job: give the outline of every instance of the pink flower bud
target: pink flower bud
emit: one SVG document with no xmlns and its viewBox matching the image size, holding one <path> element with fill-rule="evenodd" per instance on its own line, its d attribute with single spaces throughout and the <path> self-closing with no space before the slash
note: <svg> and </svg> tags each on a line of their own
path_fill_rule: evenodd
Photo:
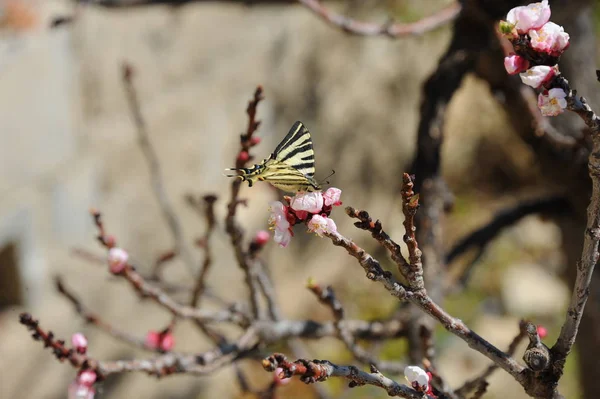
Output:
<svg viewBox="0 0 600 399">
<path fill-rule="evenodd" d="M 121 273 L 124 269 L 126 267 L 129 255 L 126 251 L 120 248 L 114 247 L 109 250 L 108 257 L 109 268 L 111 273 L 116 274 Z"/>
<path fill-rule="evenodd" d="M 169 331 L 163 334 L 162 335 L 162 340 L 161 338 L 160 348 L 164 351 L 170 351 L 174 346 L 175 342 L 173 334 Z"/>
<path fill-rule="evenodd" d="M 96 373 L 92 370 L 83 370 L 78 376 L 76 381 L 80 384 L 83 385 L 90 387 L 96 382 L 97 377 Z"/>
<path fill-rule="evenodd" d="M 290 382 L 292 378 L 289 378 L 283 377 L 283 369 L 281 368 L 276 368 L 273 374 L 274 381 L 279 385 L 284 385 Z"/>
<path fill-rule="evenodd" d="M 81 333 L 77 333 L 72 335 L 71 340 L 72 344 L 78 354 L 85 354 L 86 352 L 88 343 L 86 337 Z"/>
<path fill-rule="evenodd" d="M 108 235 L 104 237 L 105 245 L 110 248 L 114 247 L 116 242 L 116 240 L 114 236 L 112 235 Z"/>
<path fill-rule="evenodd" d="M 514 25 L 519 34 L 524 34 L 533 29 L 539 29 L 546 23 L 549 21 L 551 15 L 551 11 L 547 0 L 543 0 L 542 2 L 532 3 L 526 6 L 522 6 L 511 9 L 507 15 L 507 22 Z"/>
<path fill-rule="evenodd" d="M 337 227 L 334 221 L 326 216 L 314 215 L 308 223 L 307 226 L 309 230 L 315 233 L 322 238 L 325 234 L 333 234 L 337 232 Z"/>
<path fill-rule="evenodd" d="M 149 331 L 146 336 L 145 341 L 145 345 L 150 348 L 155 349 L 159 347 L 160 343 L 160 333 L 159 333 L 155 331 Z"/>
<path fill-rule="evenodd" d="M 567 106 L 567 102 L 566 99 L 567 93 L 563 90 L 559 88 L 555 88 L 543 92 L 538 95 L 538 106 L 543 116 L 556 116 L 562 113 Z"/>
<path fill-rule="evenodd" d="M 290 206 L 293 210 L 298 211 L 306 211 L 310 213 L 318 213 L 322 210 L 324 202 L 323 194 L 319 191 L 315 191 L 313 192 L 299 193 L 294 196 L 291 200 Z"/>
<path fill-rule="evenodd" d="M 270 235 L 267 231 L 261 230 L 256 233 L 253 240 L 255 244 L 262 246 L 266 244 L 269 240 L 270 239 Z"/>
<path fill-rule="evenodd" d="M 534 88 L 538 88 L 547 83 L 556 75 L 557 68 L 543 65 L 538 65 L 540 66 L 535 66 L 529 69 L 525 72 L 520 74 L 520 77 L 523 83 L 530 86 Z"/>
<path fill-rule="evenodd" d="M 426 392 L 429 387 L 429 376 L 424 370 L 417 366 L 407 366 L 404 370 L 405 378 L 411 385 L 414 389 L 420 392 Z"/>
<path fill-rule="evenodd" d="M 570 37 L 568 33 L 565 32 L 563 27 L 552 22 L 548 22 L 543 27 L 538 30 L 533 30 L 529 31 L 530 40 L 530 44 L 532 48 L 539 52 L 543 52 L 553 56 L 560 56 L 569 45 L 569 41 Z"/>
<path fill-rule="evenodd" d="M 508 74 L 513 75 L 526 71 L 529 67 L 529 62 L 524 58 L 515 54 L 505 57 L 504 61 L 504 65 L 506 70 Z"/>
<path fill-rule="evenodd" d="M 330 187 L 323 193 L 324 203 L 327 206 L 337 206 L 341 205 L 340 199 L 342 191 L 338 188 Z"/>
<path fill-rule="evenodd" d="M 538 326 L 537 327 L 537 332 L 540 338 L 543 339 L 547 336 L 547 330 L 544 326 L 540 325 Z"/>
<path fill-rule="evenodd" d="M 250 157 L 248 152 L 246 151 L 240 151 L 240 152 L 238 155 L 237 160 L 241 162 L 246 162 L 248 161 Z"/>
<path fill-rule="evenodd" d="M 257 136 L 253 136 L 252 138 L 251 136 L 250 142 L 251 146 L 253 146 L 257 145 L 261 142 L 261 138 Z"/>
</svg>

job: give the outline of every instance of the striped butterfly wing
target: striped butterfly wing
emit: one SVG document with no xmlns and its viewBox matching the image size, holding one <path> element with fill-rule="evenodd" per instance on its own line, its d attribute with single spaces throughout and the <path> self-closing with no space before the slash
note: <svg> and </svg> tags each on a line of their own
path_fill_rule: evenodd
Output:
<svg viewBox="0 0 600 399">
<path fill-rule="evenodd" d="M 305 176 L 312 179 L 315 173 L 313 145 L 309 130 L 298 120 L 292 127 L 286 136 L 273 152 L 272 158 L 276 160 L 292 167 Z"/>
</svg>

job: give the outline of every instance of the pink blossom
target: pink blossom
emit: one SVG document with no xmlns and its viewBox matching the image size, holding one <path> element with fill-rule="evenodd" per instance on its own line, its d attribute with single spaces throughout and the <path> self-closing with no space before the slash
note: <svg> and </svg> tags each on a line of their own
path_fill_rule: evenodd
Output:
<svg viewBox="0 0 600 399">
<path fill-rule="evenodd" d="M 547 330 L 544 326 L 540 325 L 538 325 L 537 328 L 537 332 L 540 338 L 543 339 L 547 336 Z"/>
<path fill-rule="evenodd" d="M 404 370 L 405 378 L 411 385 L 414 389 L 420 392 L 427 392 L 429 385 L 429 376 L 424 370 L 417 366 L 407 366 Z"/>
<path fill-rule="evenodd" d="M 84 385 L 75 381 L 69 384 L 68 391 L 68 399 L 94 399 L 95 394 L 95 390 L 93 387 Z"/>
<path fill-rule="evenodd" d="M 248 161 L 250 157 L 248 152 L 246 151 L 240 151 L 240 152 L 237 157 L 237 161 L 243 162 L 247 162 Z"/>
<path fill-rule="evenodd" d="M 568 95 L 565 91 L 559 88 L 555 88 L 543 92 L 538 95 L 538 106 L 541 111 L 542 115 L 547 116 L 556 116 L 562 113 L 567 106 L 567 102 L 565 98 Z"/>
<path fill-rule="evenodd" d="M 87 349 L 87 345 L 88 343 L 86 337 L 81 333 L 77 333 L 72 335 L 71 340 L 73 346 L 77 352 L 77 353 L 81 354 L 85 354 Z"/>
<path fill-rule="evenodd" d="M 149 331 L 146 336 L 145 341 L 146 346 L 153 349 L 160 349 L 164 351 L 169 351 L 173 348 L 175 341 L 172 332 L 168 331 L 164 332 Z"/>
<path fill-rule="evenodd" d="M 507 20 L 510 24 L 514 25 L 518 33 L 524 34 L 533 29 L 539 29 L 546 23 L 549 21 L 551 15 L 551 11 L 547 0 L 543 0 L 542 2 L 532 3 L 526 6 L 521 6 L 511 9 L 507 15 Z"/>
<path fill-rule="evenodd" d="M 321 211 L 323 207 L 324 202 L 323 195 L 320 191 L 315 191 L 313 192 L 299 193 L 291 199 L 290 206 L 293 210 L 298 211 L 306 211 L 310 213 L 317 213 Z"/>
<path fill-rule="evenodd" d="M 78 383 L 84 385 L 89 386 L 91 387 L 96 381 L 97 377 L 96 373 L 92 370 L 84 370 L 78 375 L 77 380 Z"/>
<path fill-rule="evenodd" d="M 174 347 L 175 341 L 173 334 L 169 331 L 164 334 L 162 334 L 162 340 L 161 338 L 160 348 L 164 351 L 169 351 Z"/>
<path fill-rule="evenodd" d="M 287 218 L 288 214 L 288 208 L 278 201 L 270 202 L 270 207 L 269 209 L 271 213 L 269 220 L 270 229 L 274 230 L 274 241 L 278 243 L 280 247 L 287 247 L 287 246 L 291 240 L 292 234 L 291 229 L 291 225 Z"/>
<path fill-rule="evenodd" d="M 523 72 L 527 70 L 529 66 L 529 62 L 524 58 L 518 55 L 513 54 L 504 58 L 504 65 L 506 70 L 508 74 L 513 75 Z"/>
<path fill-rule="evenodd" d="M 338 189 L 339 188 L 330 187 L 323 193 L 324 203 L 326 206 L 330 206 L 334 205 L 337 206 L 341 205 L 340 199 L 342 190 Z"/>
<path fill-rule="evenodd" d="M 307 225 L 308 229 L 316 234 L 321 237 L 325 234 L 332 234 L 337 232 L 337 227 L 334 221 L 326 216 L 317 215 L 313 215 L 313 216 Z"/>
<path fill-rule="evenodd" d="M 128 258 L 129 256 L 127 252 L 120 248 L 114 247 L 109 250 L 108 256 L 108 260 L 109 266 L 111 273 L 116 274 L 121 273 L 127 264 Z"/>
<path fill-rule="evenodd" d="M 533 30 L 529 31 L 531 47 L 537 51 L 546 53 L 555 56 L 559 56 L 569 45 L 569 34 L 565 32 L 563 27 L 552 22 L 548 22 L 541 28 L 537 30 Z"/>
<path fill-rule="evenodd" d="M 520 74 L 520 77 L 523 83 L 530 86 L 534 88 L 538 88 L 544 84 L 549 82 L 556 74 L 558 68 L 542 65 L 538 65 L 540 66 L 535 66 L 529 69 L 525 72 Z"/>
<path fill-rule="evenodd" d="M 267 231 L 261 230 L 256 233 L 253 240 L 256 244 L 262 246 L 266 244 L 269 240 L 270 239 L 270 235 Z"/>
<path fill-rule="evenodd" d="M 287 377 L 282 377 L 283 369 L 281 368 L 276 368 L 273 374 L 273 377 L 276 383 L 280 385 L 283 385 L 289 383 L 291 380 L 291 378 Z"/>
<path fill-rule="evenodd" d="M 261 138 L 257 136 L 253 136 L 250 140 L 250 144 L 253 146 L 257 145 L 261 142 Z"/>
</svg>

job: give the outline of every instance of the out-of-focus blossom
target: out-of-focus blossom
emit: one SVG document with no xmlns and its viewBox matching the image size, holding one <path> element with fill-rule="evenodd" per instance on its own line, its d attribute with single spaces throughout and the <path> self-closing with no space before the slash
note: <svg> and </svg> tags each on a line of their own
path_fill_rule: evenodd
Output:
<svg viewBox="0 0 600 399">
<path fill-rule="evenodd" d="M 173 335 L 171 331 L 163 332 L 149 331 L 146 336 L 145 343 L 149 348 L 156 349 L 160 349 L 164 351 L 169 351 L 173 348 L 175 341 Z"/>
<path fill-rule="evenodd" d="M 129 257 L 128 253 L 124 250 L 120 248 L 114 247 L 109 250 L 108 255 L 108 260 L 109 266 L 111 273 L 116 274 L 122 272 L 126 265 Z"/>
<path fill-rule="evenodd" d="M 420 392 L 426 392 L 429 387 L 429 376 L 424 370 L 417 366 L 407 366 L 404 370 L 405 378 L 411 385 L 414 389 Z"/>
<path fill-rule="evenodd" d="M 252 138 L 250 140 L 250 144 L 253 146 L 257 145 L 261 142 L 261 138 L 257 136 L 252 136 Z"/>
<path fill-rule="evenodd" d="M 546 328 L 544 326 L 540 325 L 538 325 L 537 328 L 537 332 L 540 338 L 543 339 L 547 336 L 548 333 Z"/>
<path fill-rule="evenodd" d="M 291 378 L 282 378 L 280 377 L 283 371 L 283 369 L 281 368 L 276 368 L 273 374 L 273 377 L 275 381 L 278 385 L 283 385 L 289 383 L 291 380 Z"/>
<path fill-rule="evenodd" d="M 507 22 L 515 26 L 518 33 L 525 34 L 531 30 L 540 28 L 549 21 L 551 14 L 550 7 L 547 0 L 543 0 L 542 2 L 532 3 L 526 6 L 522 6 L 516 7 L 510 10 L 507 15 Z"/>
<path fill-rule="evenodd" d="M 569 45 L 569 34 L 565 32 L 563 27 L 552 22 L 548 22 L 544 26 L 537 30 L 532 30 L 528 32 L 531 39 L 530 42 L 531 47 L 537 51 L 546 53 L 555 56 L 560 56 Z"/>
<path fill-rule="evenodd" d="M 71 342 L 77 353 L 81 354 L 85 354 L 87 350 L 87 347 L 88 343 L 86 337 L 81 333 L 74 333 L 71 338 Z"/>
<path fill-rule="evenodd" d="M 75 381 L 70 383 L 68 389 L 68 399 L 94 399 L 95 394 L 95 390 L 93 387 L 84 385 Z"/>
<path fill-rule="evenodd" d="M 269 240 L 270 239 L 270 235 L 267 231 L 261 230 L 255 234 L 253 240 L 257 245 L 262 246 L 266 244 Z"/>
<path fill-rule="evenodd" d="M 83 370 L 76 378 L 76 380 L 71 383 L 68 388 L 68 399 L 94 399 L 95 394 L 95 390 L 93 386 L 97 378 L 97 376 L 95 372 L 91 370 Z"/>
<path fill-rule="evenodd" d="M 538 95 L 538 106 L 541 111 L 542 115 L 547 116 L 556 116 L 562 113 L 567 106 L 567 102 L 566 99 L 567 93 L 563 90 L 559 88 L 555 88 L 543 92 Z"/>
<path fill-rule="evenodd" d="M 288 208 L 278 201 L 275 201 L 270 203 L 269 209 L 271 213 L 269 220 L 270 227 L 274 232 L 274 241 L 278 243 L 282 247 L 287 247 L 287 246 L 291 240 L 292 235 L 290 222 L 288 220 Z"/>
<path fill-rule="evenodd" d="M 504 61 L 504 65 L 506 70 L 508 74 L 513 75 L 523 72 L 527 70 L 529 66 L 529 62 L 524 58 L 518 55 L 512 55 L 505 57 Z"/>
<path fill-rule="evenodd" d="M 305 211 L 311 213 L 317 213 L 321 211 L 323 207 L 324 201 L 322 192 L 318 191 L 313 192 L 299 193 L 291 199 L 290 206 L 293 210 L 298 211 Z"/>
<path fill-rule="evenodd" d="M 237 160 L 241 162 L 246 162 L 248 161 L 250 157 L 248 152 L 246 151 L 240 151 L 240 152 L 237 157 Z"/>
<path fill-rule="evenodd" d="M 520 77 L 523 83 L 530 86 L 534 88 L 539 88 L 544 84 L 548 82 L 556 75 L 557 69 L 553 67 L 542 65 L 538 65 L 540 66 L 535 66 L 520 74 Z"/>
<path fill-rule="evenodd" d="M 314 215 L 308 223 L 307 226 L 309 230 L 315 233 L 319 236 L 322 237 L 325 233 L 332 234 L 337 232 L 337 227 L 334 221 L 326 216 Z"/>
<path fill-rule="evenodd" d="M 342 191 L 338 188 L 330 187 L 323 194 L 324 204 L 327 206 L 338 206 L 342 204 L 340 200 L 341 195 Z"/>
</svg>

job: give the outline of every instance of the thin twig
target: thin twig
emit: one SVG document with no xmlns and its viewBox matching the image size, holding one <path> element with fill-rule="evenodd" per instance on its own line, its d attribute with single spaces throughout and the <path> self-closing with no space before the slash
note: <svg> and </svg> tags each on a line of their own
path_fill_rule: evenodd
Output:
<svg viewBox="0 0 600 399">
<path fill-rule="evenodd" d="M 141 109 L 136 89 L 133 83 L 133 78 L 134 72 L 133 67 L 124 63 L 122 77 L 130 108 L 135 124 L 138 138 L 138 142 L 147 161 L 150 169 L 152 188 L 155 195 L 160 206 L 161 211 L 168 225 L 174 240 L 175 252 L 181 256 L 189 271 L 193 275 L 196 273 L 194 260 L 185 242 L 180 222 L 168 198 L 164 185 L 160 164 L 156 151 L 149 139 L 147 128 Z"/>
<path fill-rule="evenodd" d="M 294 362 L 289 362 L 285 356 L 278 353 L 276 353 L 266 358 L 262 362 L 264 370 L 272 372 L 278 368 L 282 368 L 281 377 L 288 378 L 294 376 L 299 376 L 300 380 L 308 384 L 324 381 L 331 377 L 342 377 L 350 381 L 350 387 L 354 387 L 366 385 L 373 385 L 382 388 L 392 397 L 400 397 L 414 399 L 422 399 L 424 398 L 433 399 L 432 397 L 416 391 L 406 385 L 402 385 L 384 376 L 373 366 L 371 366 L 371 373 L 364 372 L 353 366 L 340 366 L 325 360 L 313 360 L 299 359 Z"/>
<path fill-rule="evenodd" d="M 254 276 L 255 270 L 251 270 L 253 265 L 248 261 L 248 255 L 243 248 L 243 230 L 236 221 L 237 206 L 244 201 L 238 199 L 242 181 L 239 179 L 234 179 L 231 186 L 231 193 L 230 200 L 227 207 L 228 211 L 225 220 L 226 231 L 230 237 L 231 244 L 238 264 L 243 271 L 245 275 L 246 284 L 249 290 L 250 303 L 252 312 L 254 318 L 262 318 L 259 298 L 260 296 L 258 284 Z M 244 153 L 249 154 L 249 150 L 253 146 L 252 137 L 260 124 L 256 119 L 256 110 L 259 103 L 263 98 L 263 90 L 260 85 L 255 90 L 253 98 L 249 103 L 246 111 L 248 115 L 248 125 L 245 133 L 240 136 L 241 147 L 240 154 Z M 235 169 L 243 168 L 251 157 L 249 156 L 244 157 L 237 156 Z"/>
<path fill-rule="evenodd" d="M 416 22 L 403 24 L 390 22 L 381 25 L 367 22 L 357 21 L 334 12 L 330 9 L 326 7 L 318 0 L 297 0 L 330 25 L 341 29 L 346 33 L 363 36 L 386 36 L 391 38 L 395 38 L 413 35 L 420 35 L 445 25 L 455 19 L 461 10 L 461 6 L 458 2 L 454 3 L 430 16 L 423 18 Z"/>
<path fill-rule="evenodd" d="M 161 352 L 158 348 L 147 346 L 145 340 L 120 330 L 102 319 L 102 318 L 95 313 L 91 311 L 78 299 L 76 295 L 67 288 L 63 282 L 61 277 L 57 276 L 55 279 L 55 286 L 58 292 L 71 302 L 74 307 L 76 312 L 88 323 L 92 324 L 101 330 L 118 339 L 134 346 L 147 350 Z"/>
<path fill-rule="evenodd" d="M 204 214 L 206 222 L 206 230 L 203 238 L 204 260 L 193 291 L 190 305 L 194 307 L 198 307 L 203 292 L 205 288 L 206 280 L 212 261 L 212 257 L 210 241 L 216 224 L 216 220 L 214 210 L 214 204 L 218 198 L 213 195 L 207 195 L 203 197 L 204 205 Z"/>
</svg>

